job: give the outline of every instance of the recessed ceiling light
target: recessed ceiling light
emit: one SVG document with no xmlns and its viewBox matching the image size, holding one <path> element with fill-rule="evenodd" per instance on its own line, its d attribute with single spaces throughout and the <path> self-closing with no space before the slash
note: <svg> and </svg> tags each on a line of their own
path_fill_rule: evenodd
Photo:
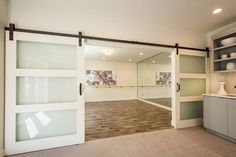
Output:
<svg viewBox="0 0 236 157">
<path fill-rule="evenodd" d="M 140 53 L 138 54 L 142 56 L 143 54 L 144 53 Z"/>
<path fill-rule="evenodd" d="M 105 56 L 104 58 L 103 56 L 102 60 L 106 60 Z"/>
<path fill-rule="evenodd" d="M 107 50 L 103 50 L 104 54 L 107 56 L 111 56 L 113 52 L 114 51 L 110 50 L 106 49 Z"/>
<path fill-rule="evenodd" d="M 132 62 L 132 59 L 127 60 L 130 62 Z"/>
<path fill-rule="evenodd" d="M 213 14 L 217 14 L 221 12 L 222 12 L 222 8 L 218 8 L 214 10 L 213 13 Z"/>
<path fill-rule="evenodd" d="M 154 61 L 153 59 L 152 63 L 156 63 L 155 59 Z"/>
</svg>

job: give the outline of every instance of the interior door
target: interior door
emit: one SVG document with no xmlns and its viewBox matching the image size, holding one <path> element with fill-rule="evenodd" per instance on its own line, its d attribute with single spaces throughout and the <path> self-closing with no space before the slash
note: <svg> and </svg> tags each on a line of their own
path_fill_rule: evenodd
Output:
<svg viewBox="0 0 236 157">
<path fill-rule="evenodd" d="M 6 31 L 6 66 L 5 109 L 5 145 L 6 155 L 21 153 L 70 145 L 84 143 L 84 98 L 82 88 L 82 84 L 84 81 L 84 55 L 83 47 L 78 47 L 78 38 L 34 34 L 30 33 L 14 32 L 14 40 L 9 40 L 8 33 L 10 32 Z"/>
<path fill-rule="evenodd" d="M 173 100 L 175 113 L 174 111 L 172 116 L 173 116 L 175 120 L 175 128 L 181 128 L 195 126 L 202 124 L 203 110 L 203 98 L 202 94 L 209 92 L 208 67 L 208 62 L 207 53 L 205 52 L 179 49 L 178 54 L 174 52 L 172 56 L 173 60 L 173 68 L 175 77 L 173 77 L 173 93 L 174 97 Z"/>
</svg>

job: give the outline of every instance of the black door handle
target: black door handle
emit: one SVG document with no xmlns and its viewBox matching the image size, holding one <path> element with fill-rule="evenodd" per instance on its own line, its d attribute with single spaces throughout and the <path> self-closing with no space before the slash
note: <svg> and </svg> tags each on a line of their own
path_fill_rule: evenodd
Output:
<svg viewBox="0 0 236 157">
<path fill-rule="evenodd" d="M 80 83 L 79 88 L 80 95 L 82 96 L 82 83 Z"/>
<path fill-rule="evenodd" d="M 177 92 L 180 92 L 180 85 L 181 84 L 177 83 Z"/>
</svg>

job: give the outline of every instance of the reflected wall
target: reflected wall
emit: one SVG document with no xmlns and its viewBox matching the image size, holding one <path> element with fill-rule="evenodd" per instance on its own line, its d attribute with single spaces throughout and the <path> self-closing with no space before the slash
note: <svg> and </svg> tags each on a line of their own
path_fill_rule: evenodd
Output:
<svg viewBox="0 0 236 157">
<path fill-rule="evenodd" d="M 171 107 L 171 60 L 170 55 L 172 54 L 163 52 L 144 60 L 138 63 L 137 67 L 138 69 L 138 98 L 153 102 L 164 106 L 172 108 Z"/>
</svg>

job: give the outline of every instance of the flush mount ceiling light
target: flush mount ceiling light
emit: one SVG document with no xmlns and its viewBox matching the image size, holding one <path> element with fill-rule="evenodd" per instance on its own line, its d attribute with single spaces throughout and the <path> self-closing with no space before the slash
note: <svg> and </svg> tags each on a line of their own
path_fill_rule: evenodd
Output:
<svg viewBox="0 0 236 157">
<path fill-rule="evenodd" d="M 222 12 L 222 8 L 218 8 L 214 10 L 213 13 L 213 14 L 217 14 L 221 12 Z"/>
<path fill-rule="evenodd" d="M 110 50 L 106 49 L 107 50 L 103 50 L 104 54 L 107 56 L 111 56 L 113 52 L 114 51 Z"/>
<path fill-rule="evenodd" d="M 127 60 L 130 62 L 132 62 L 132 59 Z"/>
<path fill-rule="evenodd" d="M 142 56 L 143 54 L 144 53 L 140 53 L 138 54 Z"/>
<path fill-rule="evenodd" d="M 155 59 L 154 61 L 153 59 L 152 63 L 156 63 Z"/>
</svg>

